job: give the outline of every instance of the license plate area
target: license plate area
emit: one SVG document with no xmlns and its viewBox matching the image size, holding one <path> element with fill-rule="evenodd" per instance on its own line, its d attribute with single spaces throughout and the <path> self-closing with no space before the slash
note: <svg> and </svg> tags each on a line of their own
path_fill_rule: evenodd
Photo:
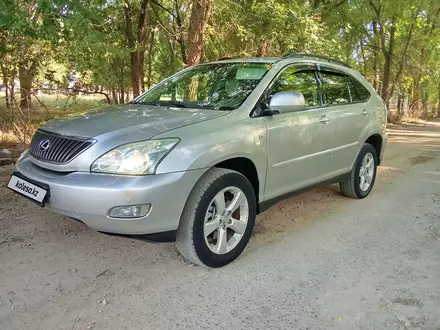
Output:
<svg viewBox="0 0 440 330">
<path fill-rule="evenodd" d="M 27 198 L 41 206 L 44 207 L 45 202 L 50 195 L 50 189 L 49 185 L 30 179 L 18 172 L 14 172 L 11 177 L 8 183 L 7 187 L 12 190 Z"/>
</svg>

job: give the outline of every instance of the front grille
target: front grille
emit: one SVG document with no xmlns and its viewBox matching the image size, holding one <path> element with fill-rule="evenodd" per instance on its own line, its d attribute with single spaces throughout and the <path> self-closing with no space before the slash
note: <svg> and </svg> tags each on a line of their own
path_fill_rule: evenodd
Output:
<svg viewBox="0 0 440 330">
<path fill-rule="evenodd" d="M 40 130 L 37 130 L 32 139 L 30 147 L 30 151 L 31 155 L 38 159 L 49 162 L 58 163 L 67 163 L 94 144 L 95 141 L 92 139 L 76 137 L 63 136 L 61 135 Z"/>
</svg>

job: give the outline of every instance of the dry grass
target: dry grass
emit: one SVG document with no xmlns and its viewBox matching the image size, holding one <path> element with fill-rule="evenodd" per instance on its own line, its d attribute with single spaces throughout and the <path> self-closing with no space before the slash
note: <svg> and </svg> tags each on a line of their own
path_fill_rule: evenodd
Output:
<svg viewBox="0 0 440 330">
<path fill-rule="evenodd" d="M 433 120 L 426 120 L 410 117 L 406 117 L 400 122 L 405 124 L 424 125 L 429 125 L 440 126 L 440 123 L 439 119 Z"/>
<path fill-rule="evenodd" d="M 7 148 L 11 150 L 22 150 L 29 144 L 33 134 L 37 128 L 53 118 L 65 116 L 73 113 L 82 112 L 97 107 L 104 106 L 108 103 L 101 95 L 67 96 L 62 94 L 38 95 L 38 101 L 34 96 L 32 99 L 32 109 L 22 109 L 16 104 L 10 109 L 6 108 L 4 93 L 0 92 L 0 148 Z"/>
</svg>

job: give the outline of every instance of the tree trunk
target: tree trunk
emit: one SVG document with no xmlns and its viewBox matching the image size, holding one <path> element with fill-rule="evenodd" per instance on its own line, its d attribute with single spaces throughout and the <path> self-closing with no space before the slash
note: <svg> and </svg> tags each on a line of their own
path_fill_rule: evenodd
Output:
<svg viewBox="0 0 440 330">
<path fill-rule="evenodd" d="M 121 104 L 125 103 L 125 102 L 128 98 L 125 97 L 126 92 L 125 94 L 124 86 L 123 82 L 122 82 L 119 87 L 120 91 L 119 102 Z"/>
<path fill-rule="evenodd" d="M 173 72 L 174 70 L 176 60 L 174 43 L 174 39 L 170 38 L 168 43 L 169 47 L 170 54 L 169 61 L 169 67 Z"/>
<path fill-rule="evenodd" d="M 373 23 L 374 40 L 373 57 L 373 86 L 376 91 L 378 91 L 378 83 L 379 85 L 378 78 L 378 50 L 379 46 L 378 41 L 378 33 L 377 24 L 374 20 Z"/>
<path fill-rule="evenodd" d="M 147 80 L 147 89 L 150 89 L 152 82 L 152 66 L 153 54 L 155 38 L 155 32 L 154 28 L 151 32 L 150 37 L 150 41 L 148 53 L 148 60 L 147 67 L 148 65 Z"/>
<path fill-rule="evenodd" d="M 145 47 L 146 37 L 146 31 L 148 18 L 147 11 L 147 7 L 149 0 L 142 0 L 140 8 L 137 30 L 137 39 L 133 32 L 133 24 L 134 16 L 130 0 L 125 0 L 124 6 L 125 28 L 125 36 L 127 45 L 130 49 L 130 56 L 131 78 L 133 92 L 133 96 L 137 97 L 140 93 L 143 87 L 143 64 Z"/>
<path fill-rule="evenodd" d="M 413 77 L 413 83 L 412 100 L 410 108 L 413 115 L 420 115 L 421 109 L 421 91 L 420 86 L 421 76 L 422 75 L 418 74 L 417 75 Z"/>
<path fill-rule="evenodd" d="M 31 90 L 34 77 L 36 71 L 36 67 L 32 64 L 28 66 L 25 65 L 29 63 L 21 63 L 19 67 L 19 71 L 20 93 L 20 107 L 25 108 L 30 108 L 31 104 Z"/>
<path fill-rule="evenodd" d="M 363 43 L 363 40 L 359 40 L 361 41 L 359 42 L 361 51 L 363 66 L 363 74 L 366 78 L 367 76 L 368 71 L 367 66 L 367 60 L 365 55 L 365 51 Z"/>
<path fill-rule="evenodd" d="M 382 86 L 381 97 L 389 108 L 390 93 L 389 89 L 390 85 L 390 76 L 393 57 L 395 40 L 395 35 L 396 29 L 395 18 L 393 18 L 391 24 L 389 40 L 388 51 L 385 47 L 385 42 L 384 38 L 385 38 L 383 30 L 383 26 L 382 22 L 380 26 L 382 41 L 382 46 L 384 54 L 385 60 L 383 71 Z"/>
<path fill-rule="evenodd" d="M 145 82 L 144 64 L 144 60 L 145 56 L 144 51 L 140 51 L 138 57 L 139 55 L 139 70 L 140 78 L 139 76 L 140 81 L 141 93 L 145 92 Z"/>
<path fill-rule="evenodd" d="M 437 118 L 440 118 L 440 90 L 439 92 L 438 100 L 437 109 Z"/>
<path fill-rule="evenodd" d="M 382 13 L 381 0 L 377 4 L 372 0 L 370 0 L 370 5 L 374 11 L 376 15 L 377 26 L 372 28 L 378 29 L 380 40 L 381 49 L 385 60 L 383 68 L 383 72 L 381 85 L 381 96 L 388 108 L 389 108 L 390 94 L 390 80 L 391 68 L 393 59 L 396 29 L 396 17 L 393 16 L 391 19 L 390 30 L 388 38 L 385 33 L 384 24 L 381 17 Z M 388 41 L 388 47 L 387 44 L 387 39 Z"/>
<path fill-rule="evenodd" d="M 187 63 L 187 57 L 185 44 L 182 21 L 180 14 L 180 10 L 178 2 L 178 0 L 174 0 L 175 12 L 175 20 L 177 27 L 177 40 L 179 44 L 180 48 L 180 51 L 183 63 Z"/>
<path fill-rule="evenodd" d="M 125 24 L 125 35 L 127 44 L 130 49 L 130 60 L 131 78 L 133 93 L 138 96 L 140 92 L 140 83 L 138 73 L 138 57 L 137 52 L 135 48 L 135 39 L 133 35 L 132 22 L 132 10 L 130 2 L 127 0 L 125 0 L 124 8 Z"/>
<path fill-rule="evenodd" d="M 421 84 L 421 80 L 424 74 L 426 69 L 424 64 L 428 61 L 429 52 L 427 52 L 426 44 L 422 44 L 420 51 L 420 56 L 418 60 L 421 64 L 418 69 L 418 73 L 416 75 L 413 79 L 413 98 L 411 104 L 411 109 L 416 116 L 422 115 L 423 109 L 422 95 Z M 429 8 L 427 13 L 425 13 L 427 17 L 426 26 L 424 30 L 424 35 L 431 39 L 433 33 L 437 27 L 437 18 L 440 13 L 440 6 L 436 5 L 437 1 L 431 1 Z"/>
<path fill-rule="evenodd" d="M 269 49 L 269 40 L 268 40 L 264 38 L 261 42 L 258 48 L 256 56 L 259 57 L 264 57 L 268 55 Z"/>
<path fill-rule="evenodd" d="M 424 119 L 432 119 L 431 116 L 432 116 L 431 111 L 431 107 L 429 103 L 427 92 L 423 85 L 425 84 L 422 84 L 421 89 L 421 105 L 422 115 Z"/>
<path fill-rule="evenodd" d="M 390 87 L 390 91 L 389 93 L 391 97 L 394 93 L 396 86 L 398 85 L 403 72 L 404 66 L 406 61 L 406 57 L 408 52 L 409 46 L 412 40 L 413 36 L 413 32 L 421 9 L 420 8 L 414 13 L 405 43 L 403 51 L 398 68 L 393 81 Z"/>
<path fill-rule="evenodd" d="M 121 64 L 120 71 L 119 83 L 118 84 L 116 93 L 118 94 L 119 93 L 118 99 L 120 104 L 123 104 L 125 101 L 124 94 L 125 96 L 124 76 L 124 64 Z"/>
<path fill-rule="evenodd" d="M 403 95 L 399 90 L 398 94 L 397 105 L 397 119 L 400 120 L 403 118 Z"/>
<path fill-rule="evenodd" d="M 138 56 L 138 61 L 139 61 L 138 65 L 140 72 L 140 83 L 142 92 L 146 91 L 145 90 L 144 75 L 144 63 L 145 53 L 148 37 L 148 23 L 149 19 L 148 14 L 148 6 L 149 0 L 142 0 L 140 6 L 140 11 L 138 23 L 137 35 L 137 39 L 139 47 Z"/>
<path fill-rule="evenodd" d="M 119 88 L 120 92 L 119 90 L 119 102 L 120 104 L 124 104 L 126 99 L 125 96 L 126 93 L 125 93 L 122 85 L 120 85 Z"/>
<path fill-rule="evenodd" d="M 141 78 L 140 69 L 141 71 L 139 60 L 139 55 L 138 51 L 135 51 L 130 53 L 131 78 L 133 93 L 134 97 L 136 97 L 140 95 L 141 89 Z"/>
<path fill-rule="evenodd" d="M 3 84 L 5 88 L 6 107 L 8 110 L 11 106 L 9 93 L 9 89 L 7 75 L 6 70 L 2 65 L 3 80 Z"/>
<path fill-rule="evenodd" d="M 9 102 L 11 106 L 15 103 L 16 103 L 15 96 L 15 86 L 14 77 L 12 77 L 10 78 L 9 87 L 10 85 L 9 94 L 10 100 Z"/>
<path fill-rule="evenodd" d="M 188 54 L 186 66 L 191 66 L 200 63 L 203 52 L 204 40 L 204 36 L 206 28 L 208 24 L 209 17 L 211 13 L 212 5 L 212 0 L 192 0 L 192 8 L 189 27 L 188 38 Z"/>
<path fill-rule="evenodd" d="M 117 92 L 116 91 L 115 87 L 112 87 L 111 91 L 112 97 L 114 103 L 117 104 L 119 103 L 118 96 Z"/>
<path fill-rule="evenodd" d="M 383 69 L 382 83 L 381 96 L 384 101 L 387 105 L 388 107 L 389 97 L 388 91 L 390 79 L 391 65 L 391 57 L 392 56 L 388 55 L 386 56 L 385 57 L 385 61 Z"/>
<path fill-rule="evenodd" d="M 436 97 L 438 97 L 437 106 L 437 112 L 436 117 L 439 118 L 440 118 L 440 83 L 438 86 L 437 92 L 438 96 Z"/>
</svg>

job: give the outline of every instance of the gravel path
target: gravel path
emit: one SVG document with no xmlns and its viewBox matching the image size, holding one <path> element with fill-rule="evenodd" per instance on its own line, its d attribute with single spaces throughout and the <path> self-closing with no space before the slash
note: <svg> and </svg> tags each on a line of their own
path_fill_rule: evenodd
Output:
<svg viewBox="0 0 440 330">
<path fill-rule="evenodd" d="M 372 195 L 360 202 L 343 197 L 336 186 L 324 187 L 279 203 L 257 218 L 255 234 L 243 256 L 226 268 L 211 270 L 190 265 L 178 255 L 173 243 L 152 243 L 137 239 L 99 234 L 74 221 L 39 208 L 4 188 L 11 171 L 10 167 L 0 167 L 0 329 L 314 329 L 423 329 L 440 330 L 440 126 L 432 125 L 394 126 L 390 128 L 390 143 Z"/>
</svg>

